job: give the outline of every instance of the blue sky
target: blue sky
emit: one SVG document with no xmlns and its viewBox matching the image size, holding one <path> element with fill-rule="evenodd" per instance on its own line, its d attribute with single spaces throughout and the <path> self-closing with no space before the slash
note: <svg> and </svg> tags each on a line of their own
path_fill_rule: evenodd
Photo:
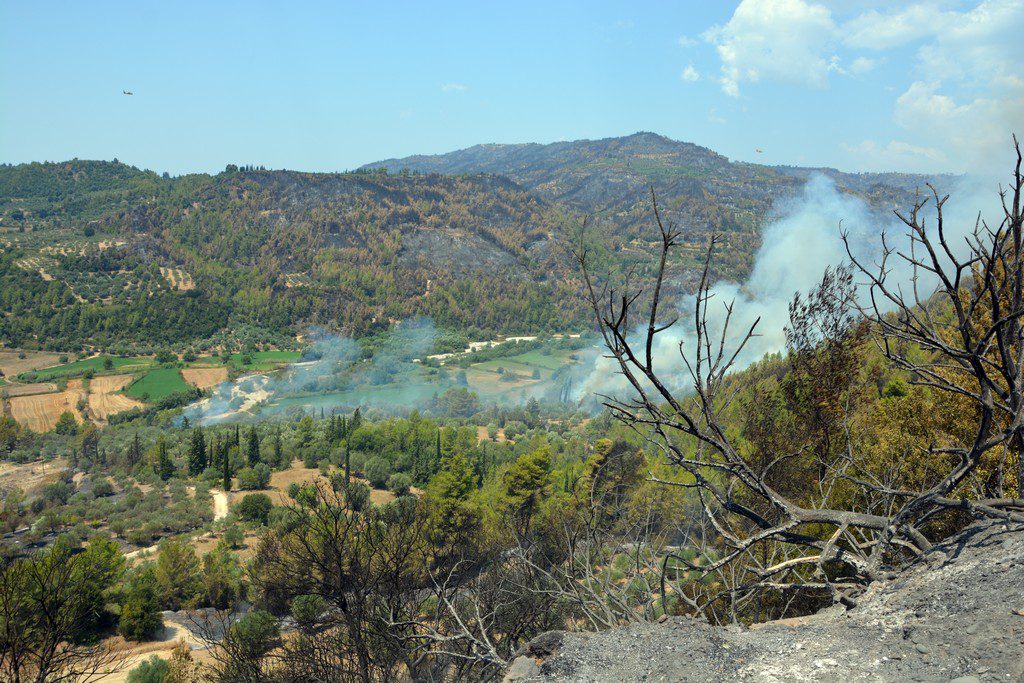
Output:
<svg viewBox="0 0 1024 683">
<path fill-rule="evenodd" d="M 361 3 L 350 2 L 65 2 L 5 0 L 0 6 L 0 162 L 111 157 L 162 172 L 217 171 L 229 162 L 308 170 L 342 170 L 387 157 L 448 151 L 482 142 L 537 142 L 613 136 L 648 130 L 704 145 L 733 158 L 777 164 L 825 165 L 854 170 L 970 170 L 1007 141 L 1012 129 L 1024 135 L 1024 82 L 1014 61 L 1024 29 L 1024 0 L 890 2 L 851 0 L 745 0 L 741 3 L 711 2 Z"/>
</svg>

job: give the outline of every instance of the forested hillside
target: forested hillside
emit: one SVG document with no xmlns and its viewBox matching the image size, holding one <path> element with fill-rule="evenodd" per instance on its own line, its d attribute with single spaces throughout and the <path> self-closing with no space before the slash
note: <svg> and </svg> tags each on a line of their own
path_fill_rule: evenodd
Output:
<svg viewBox="0 0 1024 683">
<path fill-rule="evenodd" d="M 590 248 L 601 269 L 622 272 L 635 267 L 635 278 L 646 279 L 657 244 L 649 191 L 653 187 L 666 216 L 683 227 L 669 296 L 693 289 L 701 251 L 712 233 L 722 236 L 714 275 L 743 281 L 777 201 L 796 195 L 813 170 L 734 163 L 710 150 L 645 132 L 627 137 L 540 145 L 483 145 L 440 156 L 384 161 L 353 173 L 309 173 L 230 166 L 217 175 L 194 174 L 173 178 L 114 162 L 78 161 L 0 166 L 0 300 L 10 314 L 0 321 L 0 341 L 10 346 L 140 350 L 169 345 L 210 348 L 233 336 L 238 341 L 280 345 L 313 324 L 356 336 L 372 335 L 410 316 L 426 315 L 441 327 L 484 339 L 493 335 L 578 330 L 589 323 L 578 298 L 579 284 L 568 250 L 585 215 L 591 215 Z M 880 217 L 912 201 L 912 191 L 926 179 L 902 174 L 852 175 L 826 170 L 841 190 L 864 198 Z"/>
<path fill-rule="evenodd" d="M 560 209 L 502 178 L 370 173 L 321 174 L 229 168 L 223 174 L 167 178 L 112 162 L 74 162 L 0 167 L 0 208 L 4 266 L 0 296 L 9 315 L 0 324 L 0 339 L 21 347 L 199 343 L 224 330 L 248 329 L 263 342 L 289 338 L 311 323 L 359 336 L 385 329 L 395 320 L 427 314 L 440 326 L 477 335 L 569 329 L 583 320 L 573 291 L 564 238 L 571 224 Z"/>
<path fill-rule="evenodd" d="M 760 232 L 776 200 L 794 196 L 813 172 L 820 171 L 834 180 L 840 189 L 863 197 L 880 215 L 912 202 L 914 190 L 926 183 L 926 177 L 906 174 L 850 174 L 828 169 L 773 167 L 732 161 L 712 150 L 652 133 L 643 132 L 624 137 L 539 144 L 484 144 L 441 155 L 389 159 L 364 166 L 398 172 L 404 169 L 432 173 L 465 174 L 487 173 L 504 175 L 549 200 L 595 216 L 617 253 L 648 249 L 656 239 L 650 228 L 650 188 L 654 188 L 665 211 L 683 227 L 683 251 L 698 251 L 711 233 L 721 234 L 725 249 L 718 267 L 724 274 L 742 278 L 751 267 Z"/>
</svg>

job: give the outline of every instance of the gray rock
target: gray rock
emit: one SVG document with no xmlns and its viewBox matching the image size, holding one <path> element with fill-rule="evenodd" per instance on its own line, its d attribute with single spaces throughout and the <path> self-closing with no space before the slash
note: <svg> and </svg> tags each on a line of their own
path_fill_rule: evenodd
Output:
<svg viewBox="0 0 1024 683">
<path fill-rule="evenodd" d="M 524 656 L 520 656 L 515 659 L 503 679 L 503 683 L 513 683 L 519 681 L 524 681 L 538 676 L 542 673 L 540 667 L 532 657 Z"/>
<path fill-rule="evenodd" d="M 918 561 L 902 569 L 890 580 L 880 580 L 859 597 L 854 609 L 830 611 L 755 628 L 717 627 L 696 619 L 671 618 L 663 623 L 643 623 L 591 634 L 566 633 L 541 640 L 534 649 L 543 663 L 533 675 L 537 680 L 587 682 L 674 681 L 692 683 L 708 681 L 822 681 L 832 683 L 879 681 L 939 681 L 976 682 L 980 680 L 1024 680 L 1024 650 L 1019 633 L 1023 620 L 1009 611 L 1024 603 L 1024 582 L 1017 564 L 1024 561 L 1024 524 L 1005 531 L 997 525 L 979 523 L 937 547 L 932 559 L 942 553 L 944 562 Z M 532 660 L 518 665 L 534 672 L 538 662 Z"/>
</svg>

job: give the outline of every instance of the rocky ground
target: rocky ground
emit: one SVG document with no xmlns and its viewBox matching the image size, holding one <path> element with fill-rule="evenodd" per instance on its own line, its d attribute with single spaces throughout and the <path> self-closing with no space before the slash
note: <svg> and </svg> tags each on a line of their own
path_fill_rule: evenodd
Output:
<svg viewBox="0 0 1024 683">
<path fill-rule="evenodd" d="M 752 628 L 716 627 L 695 619 L 673 618 L 662 623 L 637 625 L 600 633 L 545 634 L 527 646 L 509 670 L 505 681 L 744 681 L 772 682 L 805 681 L 950 681 L 961 683 L 993 681 L 1024 681 L 1024 527 L 991 523 L 977 525 L 944 543 L 889 580 L 873 583 L 851 611 L 837 605 L 813 616 L 758 625 Z"/>
</svg>

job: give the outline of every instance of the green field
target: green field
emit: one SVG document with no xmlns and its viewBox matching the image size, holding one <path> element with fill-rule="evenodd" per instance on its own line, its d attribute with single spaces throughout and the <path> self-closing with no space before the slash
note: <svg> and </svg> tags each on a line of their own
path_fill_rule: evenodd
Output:
<svg viewBox="0 0 1024 683">
<path fill-rule="evenodd" d="M 301 353 L 294 351 L 264 351 L 248 354 L 237 353 L 231 355 L 231 363 L 235 368 L 245 372 L 256 371 L 264 371 L 274 369 L 282 364 L 286 364 L 298 361 L 301 357 Z M 252 360 L 251 364 L 243 364 L 242 359 L 247 354 Z"/>
<path fill-rule="evenodd" d="M 490 372 L 496 372 L 499 367 L 530 378 L 534 370 L 538 370 L 542 378 L 548 378 L 560 367 L 570 362 L 569 356 L 575 351 L 559 351 L 544 355 L 539 349 L 521 354 L 477 363 L 469 367 L 474 370 Z"/>
<path fill-rule="evenodd" d="M 31 373 L 23 373 L 18 377 L 23 378 L 27 375 L 35 377 L 35 381 L 43 382 L 82 374 L 90 370 L 97 373 L 106 371 L 104 364 L 105 359 L 110 358 L 112 362 L 112 371 L 125 372 L 139 371 L 152 365 L 152 359 L 141 357 L 133 357 L 129 358 L 121 357 L 97 356 L 95 357 L 81 360 L 49 368 L 40 369 Z"/>
<path fill-rule="evenodd" d="M 184 380 L 176 367 L 154 369 L 147 373 L 130 385 L 125 392 L 129 396 L 143 400 L 147 397 L 150 402 L 158 401 L 173 393 L 187 391 L 191 388 Z"/>
</svg>

